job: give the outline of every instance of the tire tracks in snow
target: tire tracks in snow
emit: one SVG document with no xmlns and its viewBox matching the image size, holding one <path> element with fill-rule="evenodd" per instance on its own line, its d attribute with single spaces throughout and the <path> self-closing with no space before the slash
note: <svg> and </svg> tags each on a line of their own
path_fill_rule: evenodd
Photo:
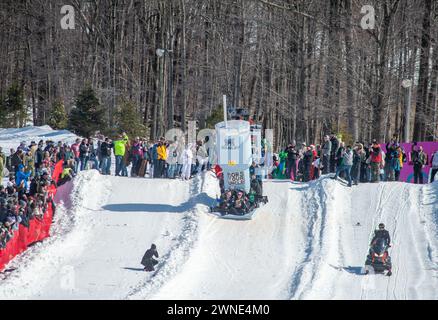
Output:
<svg viewBox="0 0 438 320">
<path fill-rule="evenodd" d="M 149 276 L 130 291 L 125 298 L 129 300 L 144 299 L 148 299 L 154 295 L 160 288 L 178 273 L 189 258 L 192 250 L 199 236 L 198 231 L 199 215 L 203 210 L 196 200 L 198 195 L 202 193 L 202 189 L 204 185 L 205 175 L 198 175 L 190 182 L 189 203 L 191 209 L 187 211 L 182 219 L 184 220 L 182 231 L 176 239 L 175 243 L 165 255 L 164 255 L 151 276 Z"/>
</svg>

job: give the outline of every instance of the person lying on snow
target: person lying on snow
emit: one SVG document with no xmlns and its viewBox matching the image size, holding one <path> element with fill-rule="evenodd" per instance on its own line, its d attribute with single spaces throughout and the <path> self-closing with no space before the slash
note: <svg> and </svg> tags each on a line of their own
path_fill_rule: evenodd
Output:
<svg viewBox="0 0 438 320">
<path fill-rule="evenodd" d="M 147 250 L 143 257 L 141 261 L 141 264 L 145 267 L 144 270 L 144 271 L 149 272 L 151 272 L 155 270 L 154 267 L 157 263 L 158 265 L 158 261 L 154 259 L 154 255 L 156 258 L 160 258 L 159 257 L 156 246 L 155 244 L 152 244 L 150 249 Z"/>
<path fill-rule="evenodd" d="M 378 227 L 378 230 L 375 230 L 374 235 L 374 236 L 371 242 L 371 246 L 374 245 L 377 240 L 378 239 L 382 238 L 385 239 L 386 243 L 389 246 L 387 247 L 391 247 L 391 241 L 389 233 L 386 229 L 385 231 L 385 225 L 382 223 L 380 223 Z"/>
</svg>

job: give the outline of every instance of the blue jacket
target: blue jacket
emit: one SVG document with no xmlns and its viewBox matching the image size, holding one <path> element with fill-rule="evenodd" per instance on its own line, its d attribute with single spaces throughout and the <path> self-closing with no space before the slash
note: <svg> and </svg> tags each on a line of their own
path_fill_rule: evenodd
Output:
<svg viewBox="0 0 438 320">
<path fill-rule="evenodd" d="M 18 171 L 16 174 L 16 185 L 19 186 L 23 180 L 24 182 L 24 186 L 27 190 L 28 186 L 28 178 L 30 177 L 31 173 L 31 172 L 26 173 L 21 171 Z"/>
</svg>

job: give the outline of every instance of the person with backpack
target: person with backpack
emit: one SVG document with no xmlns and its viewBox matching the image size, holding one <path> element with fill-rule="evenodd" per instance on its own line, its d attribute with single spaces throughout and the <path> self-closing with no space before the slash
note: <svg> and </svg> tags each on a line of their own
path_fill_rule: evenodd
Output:
<svg viewBox="0 0 438 320">
<path fill-rule="evenodd" d="M 431 172 L 431 178 L 430 183 L 433 183 L 435 180 L 435 176 L 438 171 L 438 150 L 432 155 L 431 162 L 431 167 L 432 165 Z"/>
<path fill-rule="evenodd" d="M 423 174 L 422 170 L 427 162 L 427 157 L 423 150 L 423 146 L 418 146 L 415 142 L 412 147 L 411 157 L 414 171 L 414 184 L 419 184 L 417 183 L 423 184 Z"/>
</svg>

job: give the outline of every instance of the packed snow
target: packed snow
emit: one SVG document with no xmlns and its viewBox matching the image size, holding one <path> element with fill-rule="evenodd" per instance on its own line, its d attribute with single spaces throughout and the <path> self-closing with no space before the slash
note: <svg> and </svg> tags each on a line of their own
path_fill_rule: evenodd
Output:
<svg viewBox="0 0 438 320">
<path fill-rule="evenodd" d="M 351 188 L 325 177 L 313 182 L 300 184 L 287 181 L 264 181 L 264 191 L 270 202 L 259 209 L 252 221 L 224 220 L 208 212 L 208 206 L 213 205 L 219 192 L 218 184 L 212 172 L 207 172 L 188 182 L 176 180 L 130 178 L 103 176 L 94 170 L 80 173 L 73 182 L 61 187 L 57 196 L 58 208 L 50 239 L 34 246 L 11 262 L 8 268 L 14 271 L 2 274 L 0 279 L 0 299 L 361 299 L 438 299 L 438 183 L 421 186 L 395 182 L 374 184 L 363 184 Z M 379 222 L 385 223 L 392 239 L 393 276 L 363 275 L 363 268 L 372 234 Z M 39 140 L 35 136 L 58 137 L 52 140 L 75 139 L 69 132 L 58 132 L 44 127 L 13 131 L 9 129 L 0 131 L 0 146 L 16 148 L 22 140 Z M 145 273 L 139 261 L 153 242 L 157 245 L 160 258 L 155 273 Z"/>
</svg>

